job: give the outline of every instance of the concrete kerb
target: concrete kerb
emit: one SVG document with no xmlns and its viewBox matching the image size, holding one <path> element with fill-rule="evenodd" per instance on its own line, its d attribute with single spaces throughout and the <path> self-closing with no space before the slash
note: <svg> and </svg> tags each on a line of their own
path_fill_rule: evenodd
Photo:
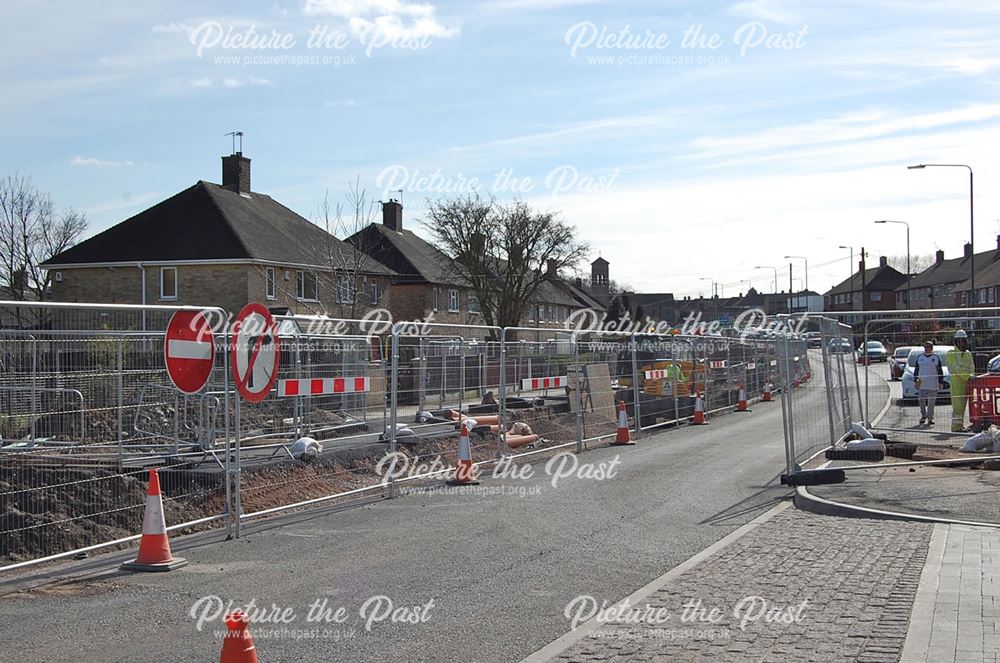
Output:
<svg viewBox="0 0 1000 663">
<path fill-rule="evenodd" d="M 774 507 L 668 571 L 615 604 L 609 611 L 613 612 L 615 607 L 625 604 L 634 605 L 646 599 L 661 588 L 674 580 L 681 575 L 720 552 L 792 505 L 788 501 Z M 601 626 L 599 618 L 595 617 L 524 658 L 520 663 L 542 663 L 549 661 L 593 632 Z"/>
</svg>

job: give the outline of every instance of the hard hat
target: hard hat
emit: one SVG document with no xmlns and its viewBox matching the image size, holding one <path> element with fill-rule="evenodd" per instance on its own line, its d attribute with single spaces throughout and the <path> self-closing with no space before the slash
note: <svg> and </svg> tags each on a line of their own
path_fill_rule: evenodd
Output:
<svg viewBox="0 0 1000 663">
<path fill-rule="evenodd" d="M 960 329 L 956 331 L 955 335 L 955 339 L 967 339 L 967 333 L 963 330 Z"/>
</svg>

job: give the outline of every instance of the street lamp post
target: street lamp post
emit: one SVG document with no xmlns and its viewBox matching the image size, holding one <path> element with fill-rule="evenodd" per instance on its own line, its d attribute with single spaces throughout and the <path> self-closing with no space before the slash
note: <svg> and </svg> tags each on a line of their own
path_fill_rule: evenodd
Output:
<svg viewBox="0 0 1000 663">
<path fill-rule="evenodd" d="M 911 170 L 918 169 L 923 169 L 927 167 L 951 167 L 966 168 L 969 172 L 969 193 L 970 215 L 970 275 L 971 297 L 969 304 L 970 307 L 974 305 L 976 291 L 975 286 L 975 267 L 974 234 L 974 183 L 973 170 L 970 165 L 962 164 L 919 164 L 906 167 Z"/>
<path fill-rule="evenodd" d="M 794 258 L 804 260 L 805 276 L 805 289 L 808 290 L 808 262 L 806 256 L 787 255 L 783 258 L 788 259 Z"/>
<path fill-rule="evenodd" d="M 777 293 L 778 291 L 778 285 L 777 276 L 778 268 L 771 266 L 755 266 L 754 269 L 772 269 L 774 272 L 774 292 Z"/>
<path fill-rule="evenodd" d="M 907 260 L 906 264 L 907 274 L 907 283 L 906 306 L 907 309 L 911 309 L 911 284 L 912 278 L 910 262 L 910 228 L 908 223 L 904 221 L 886 220 L 876 220 L 875 224 L 901 224 L 906 226 L 907 250 Z"/>
</svg>

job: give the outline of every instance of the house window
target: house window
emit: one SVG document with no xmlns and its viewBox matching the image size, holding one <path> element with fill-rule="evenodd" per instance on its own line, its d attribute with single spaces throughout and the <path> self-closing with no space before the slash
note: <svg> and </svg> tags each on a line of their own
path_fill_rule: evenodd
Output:
<svg viewBox="0 0 1000 663">
<path fill-rule="evenodd" d="M 374 281 L 371 285 L 371 304 L 376 305 L 378 304 L 381 296 L 380 286 L 378 282 Z"/>
<path fill-rule="evenodd" d="M 961 294 L 961 306 L 967 306 L 968 304 L 968 292 L 964 290 Z"/>
<path fill-rule="evenodd" d="M 160 271 L 160 300 L 175 300 L 178 298 L 177 279 L 177 272 L 176 267 L 162 267 Z"/>
<path fill-rule="evenodd" d="M 991 287 L 990 289 L 989 287 L 989 296 L 988 300 L 990 304 L 991 304 L 995 303 L 996 297 L 996 289 L 995 287 Z"/>
<path fill-rule="evenodd" d="M 449 289 L 449 299 L 448 308 L 449 312 L 456 312 L 460 311 L 459 296 L 459 291 L 455 289 Z"/>
<path fill-rule="evenodd" d="M 467 296 L 467 306 L 468 312 L 473 313 L 480 313 L 480 308 L 478 298 L 474 291 L 470 291 Z"/>
<path fill-rule="evenodd" d="M 432 311 L 439 311 L 439 302 L 440 288 L 434 287 L 432 290 L 432 298 L 431 305 Z"/>
<path fill-rule="evenodd" d="M 882 291 L 875 291 L 870 293 L 870 301 L 875 302 L 880 302 L 882 299 Z"/>
<path fill-rule="evenodd" d="M 297 271 L 297 298 L 302 301 L 318 301 L 318 288 L 317 277 L 315 273 L 301 271 Z"/>
<path fill-rule="evenodd" d="M 538 309 L 538 323 L 542 323 L 546 322 L 546 308 L 544 304 L 539 304 Z"/>
<path fill-rule="evenodd" d="M 266 297 L 268 300 L 272 300 L 276 299 L 276 275 L 275 268 L 271 267 L 267 267 L 265 270 L 266 290 Z"/>
<path fill-rule="evenodd" d="M 352 303 L 354 294 L 352 284 L 352 280 L 350 274 L 342 274 L 337 277 L 337 299 L 338 303 Z"/>
<path fill-rule="evenodd" d="M 986 289 L 985 288 L 979 290 L 979 297 L 978 304 L 982 304 L 986 303 Z"/>
</svg>

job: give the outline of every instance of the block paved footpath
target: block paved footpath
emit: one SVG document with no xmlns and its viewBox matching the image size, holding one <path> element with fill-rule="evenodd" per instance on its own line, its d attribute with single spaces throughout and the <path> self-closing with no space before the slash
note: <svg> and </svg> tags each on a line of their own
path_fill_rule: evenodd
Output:
<svg viewBox="0 0 1000 663">
<path fill-rule="evenodd" d="M 779 507 L 713 548 L 666 574 L 629 597 L 619 620 L 596 617 L 590 611 L 604 600 L 613 605 L 619 597 L 585 597 L 567 610 L 567 631 L 578 616 L 576 629 L 524 660 L 528 662 L 651 661 L 731 661 L 735 662 L 846 661 L 870 662 L 923 661 L 997 661 L 999 592 L 1000 582 L 1000 529 L 824 516 Z"/>
</svg>

